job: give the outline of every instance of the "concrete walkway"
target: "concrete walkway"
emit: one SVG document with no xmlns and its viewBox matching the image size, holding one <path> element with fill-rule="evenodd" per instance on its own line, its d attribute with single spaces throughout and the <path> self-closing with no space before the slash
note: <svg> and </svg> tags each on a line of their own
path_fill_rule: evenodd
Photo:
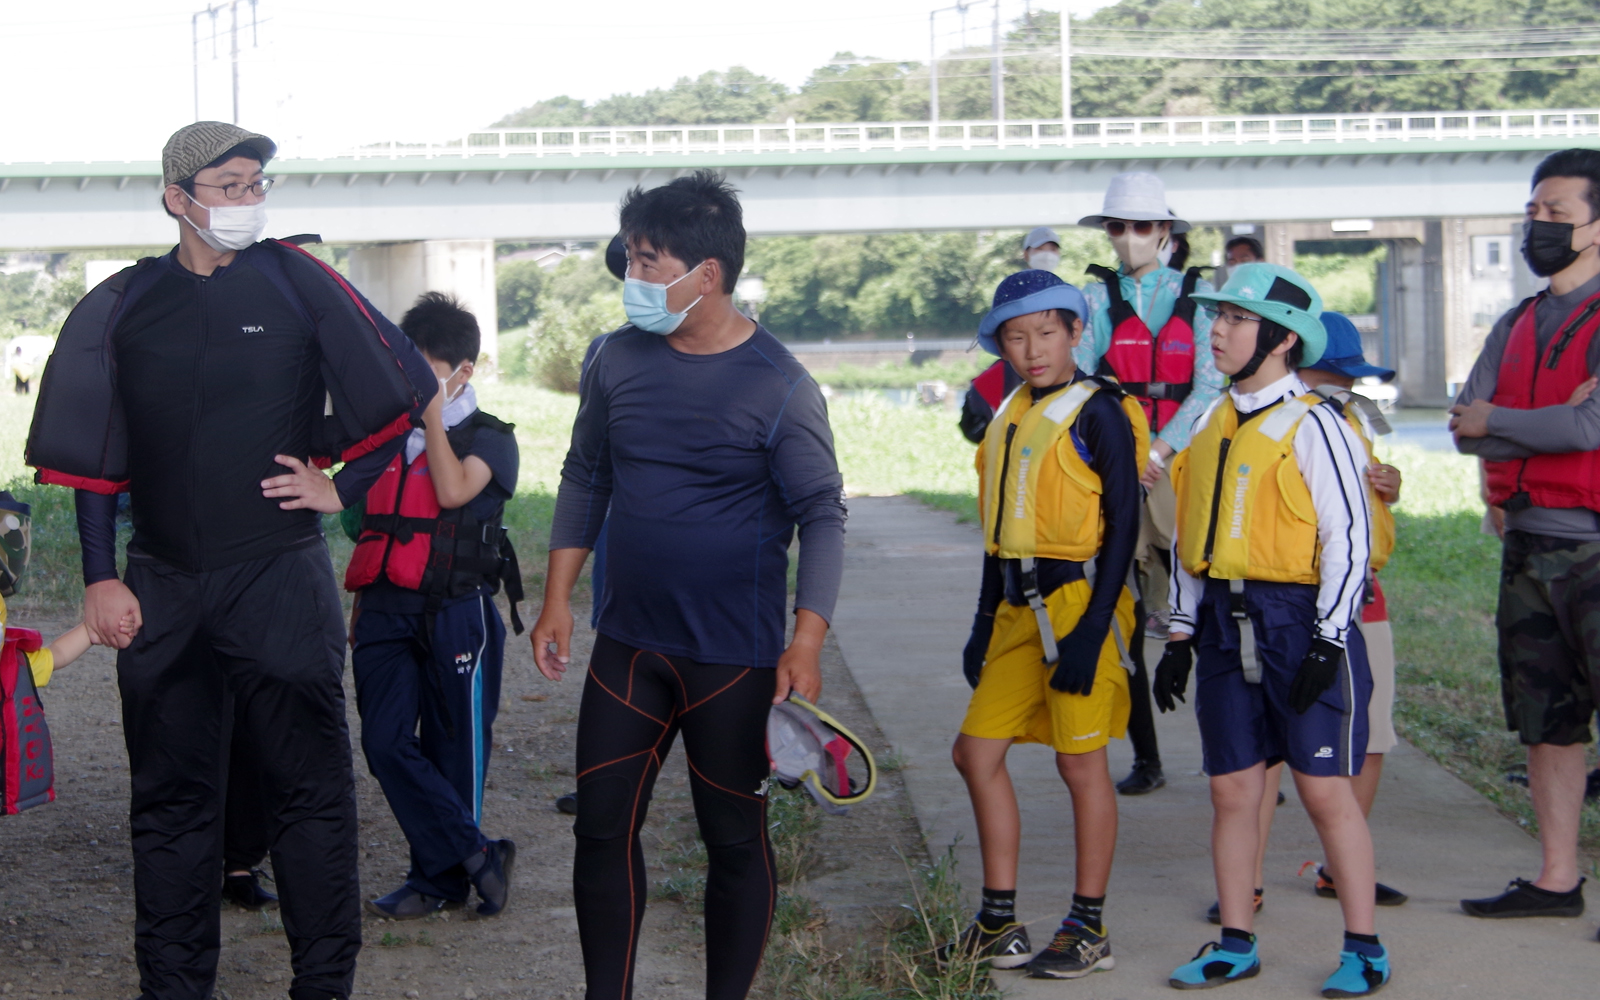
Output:
<svg viewBox="0 0 1600 1000">
<path fill-rule="evenodd" d="M 1593 918 L 1485 922 L 1460 914 L 1458 898 L 1494 894 L 1513 876 L 1533 877 L 1539 869 L 1538 844 L 1460 781 L 1404 743 L 1387 760 L 1384 782 L 1372 820 L 1381 880 L 1412 895 L 1406 906 L 1378 911 L 1378 930 L 1394 956 L 1396 976 L 1383 995 L 1395 998 L 1589 998 L 1595 995 L 1600 957 Z M 938 853 L 959 836 L 959 876 L 974 900 L 982 881 L 976 834 L 964 788 L 948 755 L 970 693 L 958 666 L 974 609 L 981 554 L 978 531 L 906 497 L 852 499 L 843 590 L 833 625 L 850 670 L 887 739 L 907 757 L 906 783 L 931 852 Z M 1115 971 L 1073 983 L 1029 980 L 1007 972 L 996 976 L 1013 996 L 1126 999 L 1173 996 L 1166 975 L 1217 933 L 1203 915 L 1215 896 L 1209 854 L 1210 805 L 1192 710 L 1157 717 L 1168 787 L 1143 798 L 1121 798 L 1121 835 L 1106 911 L 1114 937 Z M 1312 997 L 1334 965 L 1342 925 L 1338 903 L 1314 896 L 1311 878 L 1295 877 L 1302 861 L 1321 858 L 1313 831 L 1287 780 L 1288 802 L 1279 812 L 1267 864 L 1265 907 L 1257 922 L 1265 969 L 1259 978 L 1226 990 L 1238 997 Z M 1046 747 L 1014 747 L 1010 766 L 1022 800 L 1024 839 L 1018 908 L 1038 947 L 1046 942 L 1071 902 L 1072 839 L 1068 798 Z M 1132 756 L 1126 741 L 1112 742 L 1112 777 L 1125 775 Z M 1160 647 L 1151 643 L 1153 667 Z"/>
</svg>

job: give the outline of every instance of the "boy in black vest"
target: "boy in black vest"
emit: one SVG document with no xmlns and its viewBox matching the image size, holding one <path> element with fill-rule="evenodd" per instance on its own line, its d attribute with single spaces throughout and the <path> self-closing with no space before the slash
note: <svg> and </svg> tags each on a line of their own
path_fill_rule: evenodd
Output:
<svg viewBox="0 0 1600 1000">
<path fill-rule="evenodd" d="M 414 919 L 466 901 L 472 888 L 479 895 L 478 915 L 495 916 L 506 906 L 516 850 L 512 840 L 488 840 L 480 830 L 485 774 L 499 699 L 505 629 L 492 597 L 503 578 L 514 607 L 521 597 L 520 578 L 501 524 L 504 503 L 515 491 L 519 455 L 511 426 L 477 410 L 471 379 L 481 337 L 475 317 L 447 295 L 433 291 L 422 296 L 399 324 L 439 376 L 440 388 L 404 447 L 367 495 L 360 537 L 345 579 L 346 589 L 358 592 L 350 634 L 364 754 L 411 846 L 411 870 L 403 887 L 366 903 L 370 912 L 393 919 Z"/>
</svg>

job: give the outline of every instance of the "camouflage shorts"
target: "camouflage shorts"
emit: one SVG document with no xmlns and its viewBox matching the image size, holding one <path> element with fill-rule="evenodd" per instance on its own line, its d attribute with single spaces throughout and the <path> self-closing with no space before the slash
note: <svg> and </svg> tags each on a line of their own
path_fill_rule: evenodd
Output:
<svg viewBox="0 0 1600 1000">
<path fill-rule="evenodd" d="M 1600 543 L 1577 543 L 1510 530 L 1506 532 L 1497 617 L 1503 698 L 1508 728 L 1517 732 L 1523 744 L 1569 745 L 1591 741 L 1590 719 L 1596 710 L 1596 692 L 1600 690 Z"/>
</svg>

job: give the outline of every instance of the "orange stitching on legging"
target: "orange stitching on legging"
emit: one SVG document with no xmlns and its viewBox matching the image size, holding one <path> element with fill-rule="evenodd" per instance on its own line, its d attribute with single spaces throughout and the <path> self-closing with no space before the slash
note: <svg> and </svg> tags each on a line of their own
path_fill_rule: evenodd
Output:
<svg viewBox="0 0 1600 1000">
<path fill-rule="evenodd" d="M 623 970 L 621 999 L 627 997 L 635 959 L 635 937 L 639 924 L 636 904 L 637 894 L 632 863 L 633 846 L 637 842 L 639 832 L 637 822 L 639 802 L 646 784 L 642 774 L 635 790 L 635 797 L 630 815 L 627 869 L 629 884 L 629 904 L 630 914 L 628 939 Z M 662 742 L 672 731 L 671 726 L 664 726 L 663 731 L 651 749 L 652 756 L 656 758 L 658 769 L 661 758 L 656 754 Z"/>
<path fill-rule="evenodd" d="M 727 684 L 698 701 L 688 705 L 679 714 L 685 714 L 697 707 L 704 704 L 738 684 L 742 680 L 751 672 L 751 668 L 747 668 Z"/>
<path fill-rule="evenodd" d="M 582 770 L 575 776 L 578 780 L 595 771 L 647 754 L 652 754 L 659 746 L 659 738 L 657 744 L 653 747 L 607 761 Z"/>
<path fill-rule="evenodd" d="M 776 878 L 773 869 L 773 861 L 770 844 L 767 834 L 768 826 L 767 816 L 768 802 L 764 797 L 762 802 L 761 843 L 763 862 L 768 874 L 769 897 L 768 914 L 766 929 L 763 935 L 763 940 L 769 938 L 775 909 L 775 894 Z M 752 972 L 746 988 L 747 994 L 759 971 L 764 953 L 764 948 Z"/>
<path fill-rule="evenodd" d="M 730 789 L 713 782 L 708 778 L 695 765 L 685 746 L 685 760 L 690 768 L 701 780 L 715 788 L 729 794 L 757 801 L 765 801 L 763 796 L 743 793 Z"/>
<path fill-rule="evenodd" d="M 670 720 L 662 720 L 655 717 L 633 705 L 629 701 L 610 689 L 598 676 L 595 671 L 590 669 L 589 678 L 594 681 L 597 686 L 620 703 L 631 710 L 660 725 L 665 726 L 669 725 Z"/>
</svg>

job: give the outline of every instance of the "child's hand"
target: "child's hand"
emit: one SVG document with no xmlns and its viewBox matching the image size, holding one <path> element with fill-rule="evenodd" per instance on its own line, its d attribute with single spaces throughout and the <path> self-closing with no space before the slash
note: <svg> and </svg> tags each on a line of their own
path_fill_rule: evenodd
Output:
<svg viewBox="0 0 1600 1000">
<path fill-rule="evenodd" d="M 274 459 L 277 463 L 292 470 L 291 474 L 273 477 L 262 481 L 263 495 L 269 498 L 290 498 L 279 503 L 280 509 L 289 510 L 307 508 L 326 514 L 337 513 L 344 509 L 333 481 L 320 470 L 310 466 L 295 457 L 279 454 Z"/>
<path fill-rule="evenodd" d="M 1575 407 L 1586 400 L 1600 384 L 1600 377 L 1591 376 L 1574 389 L 1566 404 Z"/>
<path fill-rule="evenodd" d="M 123 635 L 132 636 L 136 635 L 139 627 L 132 614 L 126 614 L 119 623 L 118 629 Z"/>
<path fill-rule="evenodd" d="M 1370 466 L 1367 471 L 1369 481 L 1382 501 L 1388 504 L 1398 503 L 1401 485 L 1401 472 L 1395 467 L 1382 463 Z"/>
</svg>

